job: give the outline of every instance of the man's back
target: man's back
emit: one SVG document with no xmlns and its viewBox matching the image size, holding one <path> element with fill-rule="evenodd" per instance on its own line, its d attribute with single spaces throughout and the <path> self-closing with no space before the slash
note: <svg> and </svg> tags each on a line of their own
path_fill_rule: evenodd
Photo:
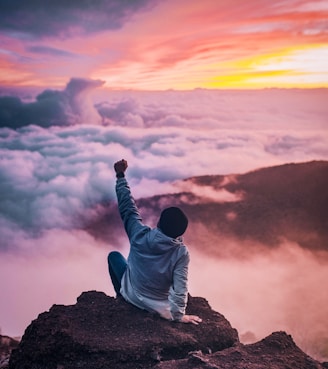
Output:
<svg viewBox="0 0 328 369">
<path fill-rule="evenodd" d="M 164 318 L 189 323 L 197 324 L 202 321 L 198 316 L 185 314 L 188 292 L 187 283 L 189 259 L 189 253 L 187 248 L 183 243 L 181 237 L 188 225 L 188 219 L 181 209 L 174 207 L 165 208 L 161 213 L 157 228 L 153 229 L 143 224 L 136 204 L 124 175 L 128 163 L 124 159 L 114 164 L 117 179 L 116 189 L 119 211 L 127 234 L 130 241 L 130 253 L 127 261 L 119 252 L 111 252 L 108 257 L 109 270 L 116 293 L 121 295 L 129 302 L 143 309 L 158 313 Z"/>
<path fill-rule="evenodd" d="M 130 271 L 130 277 L 133 282 L 133 286 L 137 291 L 150 298 L 159 299 L 168 299 L 169 290 L 173 283 L 175 269 L 188 264 L 189 260 L 188 250 L 181 240 L 177 239 L 173 239 L 163 234 L 158 228 L 150 230 L 137 240 L 132 240 L 130 252 L 128 260 L 128 267 Z"/>
</svg>

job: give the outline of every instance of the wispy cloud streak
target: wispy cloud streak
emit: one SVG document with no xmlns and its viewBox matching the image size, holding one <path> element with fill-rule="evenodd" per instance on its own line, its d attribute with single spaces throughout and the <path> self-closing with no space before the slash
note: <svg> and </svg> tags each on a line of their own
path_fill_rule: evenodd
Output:
<svg viewBox="0 0 328 369">
<path fill-rule="evenodd" d="M 145 1 L 124 2 L 115 0 L 98 1 L 97 5 L 84 1 L 58 2 L 45 6 L 36 1 L 22 2 L 3 2 L 0 6 L 0 36 L 3 52 L 0 59 L 0 66 L 5 72 L 2 83 L 14 85 L 63 86 L 66 80 L 72 76 L 105 80 L 109 87 L 114 88 L 153 90 L 207 88 L 261 88 L 269 86 L 284 87 L 318 87 L 327 86 L 327 65 L 316 61 L 326 59 L 327 39 L 327 9 L 318 1 L 285 1 L 277 3 L 255 0 L 245 3 L 234 1 L 227 3 L 204 0 L 201 4 L 197 1 Z M 30 63 L 22 63 L 23 58 Z"/>
</svg>

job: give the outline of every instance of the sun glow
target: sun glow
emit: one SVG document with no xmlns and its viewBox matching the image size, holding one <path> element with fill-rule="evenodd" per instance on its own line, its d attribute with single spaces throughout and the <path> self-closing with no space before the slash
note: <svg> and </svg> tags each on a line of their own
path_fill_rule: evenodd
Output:
<svg viewBox="0 0 328 369">
<path fill-rule="evenodd" d="M 241 88 L 261 88 L 273 85 L 277 87 L 299 87 L 303 88 L 328 87 L 328 46 L 323 44 L 317 45 L 306 45 L 285 49 L 272 53 L 221 64 L 222 70 L 230 70 L 233 72 L 216 76 L 208 80 L 205 87 L 216 88 L 234 87 Z"/>
<path fill-rule="evenodd" d="M 328 87 L 328 46 L 323 44 L 304 45 L 282 49 L 275 52 L 227 61 L 215 62 L 211 59 L 203 63 L 197 63 L 192 60 L 182 62 L 167 69 L 163 68 L 156 70 L 151 70 L 139 63 L 132 66 L 123 65 L 116 68 L 98 71 L 91 77 L 107 81 L 107 86 L 114 88 L 159 90 L 171 89 L 182 90 L 198 88 L 235 88 L 240 89 L 273 87 L 294 88 L 305 88 Z"/>
<path fill-rule="evenodd" d="M 185 0 L 178 1 L 168 0 L 164 2 L 158 2 L 147 10 L 137 8 L 133 17 L 126 19 L 118 11 L 117 18 L 119 27 L 113 27 L 110 22 L 90 28 L 79 18 L 73 18 L 70 25 L 65 16 L 57 26 L 52 22 L 53 15 L 45 11 L 44 16 L 49 20 L 44 28 L 36 29 L 27 20 L 23 27 L 16 13 L 9 14 L 17 31 L 9 33 L 0 27 L 0 84 L 8 86 L 26 86 L 63 87 L 71 77 L 82 77 L 105 81 L 108 88 L 115 89 L 156 90 L 189 90 L 197 88 L 219 89 L 230 88 L 236 89 L 294 87 L 299 88 L 328 87 L 328 71 L 327 6 L 325 1 L 294 1 L 264 2 L 259 0 L 228 2 L 205 0 L 201 2 Z M 75 7 L 89 18 L 99 19 L 98 6 L 87 11 L 77 2 Z M 123 2 L 117 9 L 130 8 L 130 2 Z M 27 6 L 29 14 L 33 20 L 34 9 Z M 64 15 L 71 10 L 58 6 Z M 50 32 L 49 24 L 54 25 Z"/>
</svg>

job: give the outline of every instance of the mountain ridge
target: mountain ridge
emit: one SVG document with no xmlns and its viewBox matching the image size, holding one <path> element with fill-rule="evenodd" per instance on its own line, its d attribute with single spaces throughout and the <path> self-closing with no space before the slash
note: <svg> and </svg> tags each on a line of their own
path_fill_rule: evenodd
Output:
<svg viewBox="0 0 328 369">
<path fill-rule="evenodd" d="M 273 167 L 258 169 L 244 174 L 224 176 L 218 175 L 194 177 L 184 180 L 184 183 L 200 186 L 195 195 L 192 190 L 177 194 L 169 195 L 160 195 L 147 199 L 139 199 L 138 202 L 146 213 L 150 207 L 159 213 L 163 199 L 167 203 L 171 202 L 183 208 L 188 215 L 191 229 L 195 223 L 206 225 L 206 230 L 210 230 L 212 234 L 222 235 L 242 240 L 248 240 L 258 242 L 271 247 L 278 246 L 285 239 L 297 243 L 303 248 L 328 251 L 328 161 L 313 161 L 306 163 L 296 164 L 292 163 Z M 216 202 L 203 201 L 201 191 L 205 187 L 212 187 L 214 191 L 225 190 L 232 194 L 241 194 L 241 199 L 236 201 Z M 199 241 L 202 236 L 206 239 L 205 235 L 199 235 Z"/>
<path fill-rule="evenodd" d="M 192 177 L 176 182 L 176 192 L 135 199 L 145 223 L 156 227 L 157 219 L 162 209 L 173 204 L 182 208 L 186 213 L 189 219 L 189 225 L 185 238 L 192 248 L 208 239 L 208 233 L 212 243 L 222 243 L 222 239 L 230 239 L 238 243 L 247 242 L 251 245 L 261 245 L 268 249 L 277 247 L 284 242 L 292 242 L 297 244 L 301 247 L 315 252 L 320 251 L 328 252 L 328 161 L 313 161 L 302 163 L 291 163 L 258 169 L 242 174 L 216 175 L 208 175 Z M 94 218 L 85 220 L 82 227 L 95 237 L 119 244 L 124 236 L 124 232 L 118 212 L 116 202 L 114 201 L 104 204 L 98 205 L 97 214 Z M 212 253 L 220 255 L 220 251 L 209 245 L 206 249 Z"/>
</svg>

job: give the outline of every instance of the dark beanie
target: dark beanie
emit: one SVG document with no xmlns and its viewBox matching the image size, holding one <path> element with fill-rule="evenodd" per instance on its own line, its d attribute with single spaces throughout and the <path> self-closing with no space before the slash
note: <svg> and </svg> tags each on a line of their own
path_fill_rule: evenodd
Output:
<svg viewBox="0 0 328 369">
<path fill-rule="evenodd" d="M 161 214 L 159 219 L 158 226 L 163 233 L 169 237 L 176 238 L 180 236 L 185 232 L 188 225 L 188 220 L 186 216 L 180 208 L 174 207 L 170 207 L 163 210 Z"/>
</svg>

